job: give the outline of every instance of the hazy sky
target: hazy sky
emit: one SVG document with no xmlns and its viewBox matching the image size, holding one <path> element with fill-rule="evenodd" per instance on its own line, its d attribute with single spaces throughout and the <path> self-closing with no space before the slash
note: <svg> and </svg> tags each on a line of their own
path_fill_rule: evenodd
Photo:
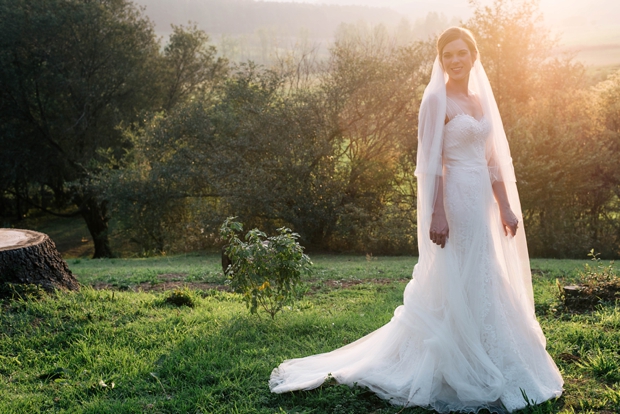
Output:
<svg viewBox="0 0 620 414">
<path fill-rule="evenodd" d="M 614 24 L 620 21 L 620 0 L 540 0 L 540 7 L 545 16 L 545 20 L 555 26 L 566 25 L 570 19 L 586 19 L 590 23 L 595 22 L 601 24 Z M 310 3 L 337 4 L 343 5 L 352 4 L 391 8 L 405 14 L 409 14 L 422 12 L 435 11 L 444 13 L 449 18 L 453 16 L 466 19 L 471 13 L 471 8 L 467 0 L 266 0 L 270 1 L 290 1 Z M 482 3 L 490 4 L 492 0 L 482 0 Z"/>
</svg>

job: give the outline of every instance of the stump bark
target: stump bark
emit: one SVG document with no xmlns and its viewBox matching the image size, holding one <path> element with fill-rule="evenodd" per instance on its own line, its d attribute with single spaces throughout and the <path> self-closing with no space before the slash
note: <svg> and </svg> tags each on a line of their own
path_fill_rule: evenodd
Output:
<svg viewBox="0 0 620 414">
<path fill-rule="evenodd" d="M 29 230 L 7 229 L 0 229 L 0 283 L 29 284 L 39 285 L 45 290 L 49 292 L 59 289 L 78 290 L 79 284 L 60 255 L 51 239 L 45 234 Z"/>
</svg>

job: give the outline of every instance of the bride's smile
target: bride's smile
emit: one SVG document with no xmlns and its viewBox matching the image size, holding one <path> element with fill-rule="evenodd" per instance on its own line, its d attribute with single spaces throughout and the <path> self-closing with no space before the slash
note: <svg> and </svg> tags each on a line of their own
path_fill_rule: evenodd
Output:
<svg viewBox="0 0 620 414">
<path fill-rule="evenodd" d="M 469 49 L 467 44 L 461 39 L 457 39 L 447 44 L 444 48 L 441 57 L 441 62 L 449 77 L 454 81 L 466 81 L 472 68 L 475 58 Z"/>
</svg>

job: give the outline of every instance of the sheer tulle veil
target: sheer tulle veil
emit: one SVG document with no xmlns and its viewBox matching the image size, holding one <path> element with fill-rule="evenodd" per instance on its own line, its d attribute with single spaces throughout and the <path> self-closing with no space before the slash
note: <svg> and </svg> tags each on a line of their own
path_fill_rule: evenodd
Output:
<svg viewBox="0 0 620 414">
<path fill-rule="evenodd" d="M 417 164 L 415 173 L 418 181 L 417 212 L 419 259 L 416 270 L 425 275 L 437 259 L 436 255 L 441 252 L 428 236 L 439 177 L 443 176 L 442 165 L 443 134 L 446 112 L 446 86 L 447 77 L 437 56 L 434 62 L 430 81 L 424 92 L 419 114 Z M 509 146 L 498 108 L 486 73 L 478 57 L 470 73 L 469 84 L 469 91 L 477 96 L 482 106 L 484 116 L 491 124 L 491 135 L 487 141 L 486 151 L 490 174 L 493 180 L 504 182 L 512 210 L 522 224 L 523 220 Z M 501 237 L 499 241 L 503 249 L 498 253 L 498 261 L 520 302 L 527 305 L 528 311 L 534 316 L 534 304 L 529 261 L 525 233 L 521 225 L 515 237 Z M 502 227 L 498 209 L 494 209 L 492 218 L 497 227 Z"/>
</svg>

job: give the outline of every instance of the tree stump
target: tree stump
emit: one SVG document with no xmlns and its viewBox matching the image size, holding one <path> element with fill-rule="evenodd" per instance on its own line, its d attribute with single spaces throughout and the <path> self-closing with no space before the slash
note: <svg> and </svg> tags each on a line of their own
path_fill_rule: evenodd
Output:
<svg viewBox="0 0 620 414">
<path fill-rule="evenodd" d="M 79 284 L 60 255 L 51 239 L 45 234 L 29 230 L 8 229 L 0 228 L 0 283 L 29 284 L 35 284 L 49 292 L 59 289 L 78 290 Z"/>
<path fill-rule="evenodd" d="M 615 282 L 606 282 L 595 284 L 590 284 L 566 286 L 563 287 L 564 301 L 564 305 L 569 309 L 575 311 L 584 311 L 593 310 L 602 303 L 607 302 L 614 302 L 620 299 L 620 286 L 616 280 Z"/>
</svg>

